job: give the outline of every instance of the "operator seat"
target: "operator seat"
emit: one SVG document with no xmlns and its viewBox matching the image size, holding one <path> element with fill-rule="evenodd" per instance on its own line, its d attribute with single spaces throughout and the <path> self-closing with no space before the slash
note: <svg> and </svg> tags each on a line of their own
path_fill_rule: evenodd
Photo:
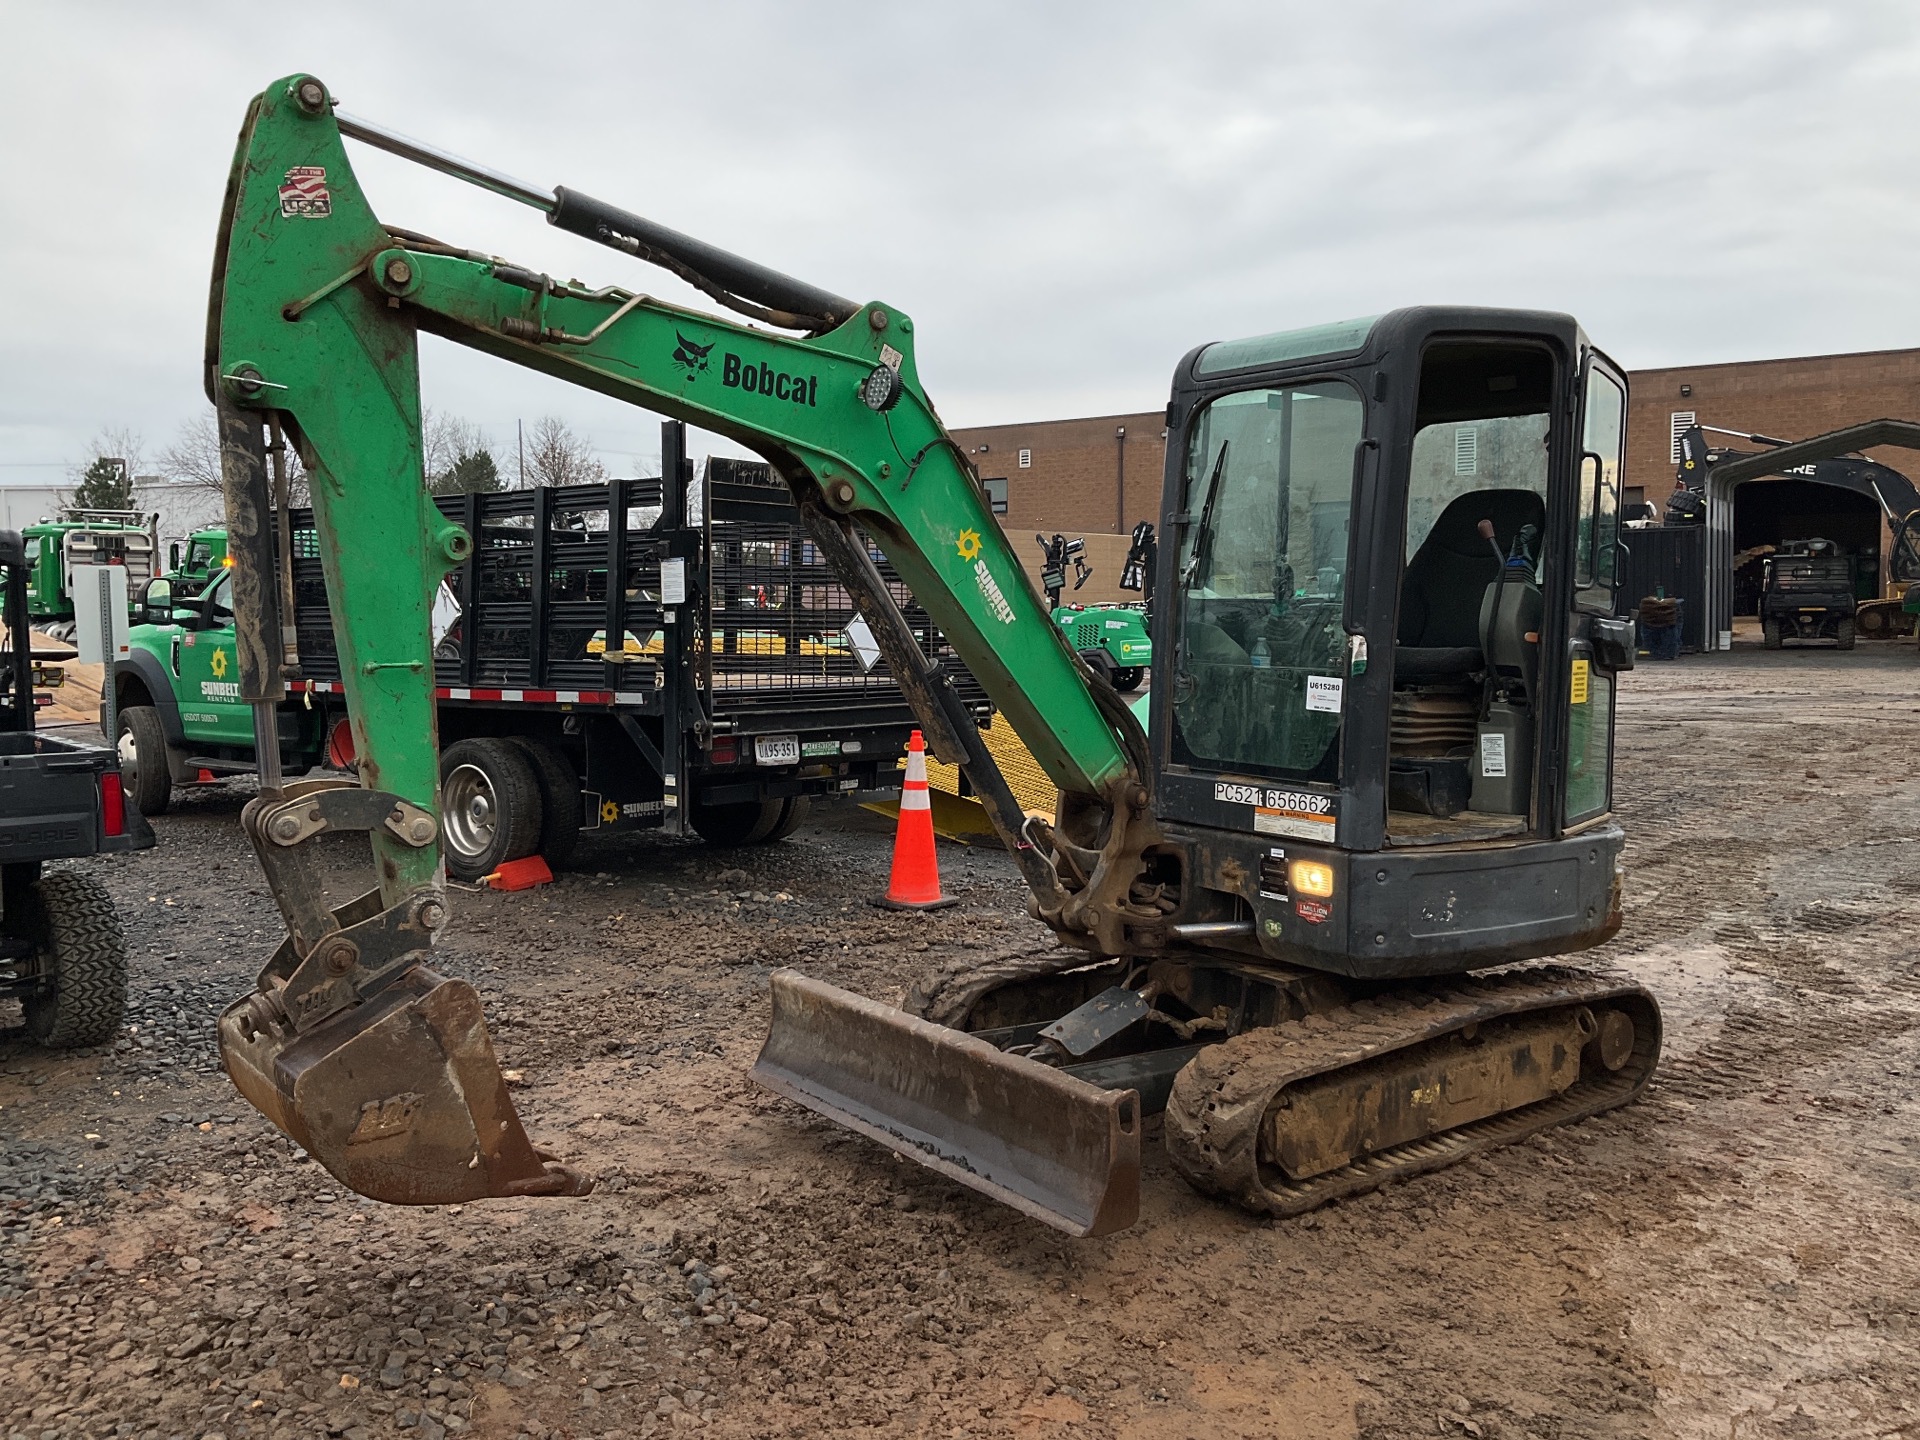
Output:
<svg viewBox="0 0 1920 1440">
<path fill-rule="evenodd" d="M 1407 565 L 1402 582 L 1395 660 L 1395 683 L 1432 683 L 1465 679 L 1483 666 L 1478 624 L 1486 587 L 1496 579 L 1500 567 L 1488 542 L 1477 532 L 1481 520 L 1492 520 L 1502 552 L 1510 548 L 1521 527 L 1531 524 L 1544 532 L 1544 498 L 1528 489 L 1487 489 L 1459 496 L 1446 507 Z"/>
</svg>

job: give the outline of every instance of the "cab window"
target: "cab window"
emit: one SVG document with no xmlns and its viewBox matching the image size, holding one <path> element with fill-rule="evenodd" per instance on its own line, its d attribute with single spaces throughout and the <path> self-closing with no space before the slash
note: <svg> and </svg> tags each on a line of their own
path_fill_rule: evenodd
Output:
<svg viewBox="0 0 1920 1440">
<path fill-rule="evenodd" d="M 1343 381 L 1330 380 L 1283 388 L 1247 390 L 1219 397 L 1203 410 L 1190 430 L 1179 564 L 1179 652 L 1173 686 L 1174 759 L 1206 768 L 1295 779 L 1332 780 L 1336 775 L 1347 658 L 1343 616 L 1355 453 L 1363 433 L 1365 406 L 1359 391 Z"/>
<path fill-rule="evenodd" d="M 223 572 L 208 589 L 205 600 L 206 628 L 220 628 L 234 623 L 234 614 L 232 609 L 231 588 L 227 573 Z"/>
</svg>

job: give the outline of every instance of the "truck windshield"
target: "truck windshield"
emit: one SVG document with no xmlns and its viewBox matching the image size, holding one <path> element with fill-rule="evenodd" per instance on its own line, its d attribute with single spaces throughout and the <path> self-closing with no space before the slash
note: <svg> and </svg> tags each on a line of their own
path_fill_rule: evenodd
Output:
<svg viewBox="0 0 1920 1440">
<path fill-rule="evenodd" d="M 1342 381 L 1322 381 L 1296 387 L 1248 390 L 1216 398 L 1198 417 L 1190 434 L 1182 510 L 1195 517 L 1181 537 L 1179 647 L 1173 693 L 1175 761 L 1214 769 L 1301 779 L 1334 779 L 1347 660 L 1342 621 L 1354 453 L 1363 431 L 1364 403 L 1358 391 Z"/>
</svg>

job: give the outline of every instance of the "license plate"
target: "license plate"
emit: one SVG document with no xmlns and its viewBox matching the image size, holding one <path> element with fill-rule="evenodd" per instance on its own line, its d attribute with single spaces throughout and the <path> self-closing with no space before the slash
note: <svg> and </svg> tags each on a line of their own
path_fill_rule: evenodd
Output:
<svg viewBox="0 0 1920 1440">
<path fill-rule="evenodd" d="M 768 766 L 790 765 L 799 763 L 801 757 L 799 740 L 796 734 L 755 736 L 755 759 L 757 764 Z"/>
</svg>

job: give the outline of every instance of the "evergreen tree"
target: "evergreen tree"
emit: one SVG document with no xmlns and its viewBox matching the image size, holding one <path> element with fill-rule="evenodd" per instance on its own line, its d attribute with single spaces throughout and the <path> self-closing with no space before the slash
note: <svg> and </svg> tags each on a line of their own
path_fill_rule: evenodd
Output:
<svg viewBox="0 0 1920 1440">
<path fill-rule="evenodd" d="M 458 454 L 447 468 L 430 478 L 430 491 L 437 495 L 496 492 L 504 488 L 495 460 L 484 445 L 472 451 Z"/>
<path fill-rule="evenodd" d="M 119 458 L 101 457 L 94 460 L 80 478 L 70 498 L 70 504 L 77 508 L 100 510 L 132 510 L 134 502 L 133 480 L 127 461 Z"/>
</svg>

